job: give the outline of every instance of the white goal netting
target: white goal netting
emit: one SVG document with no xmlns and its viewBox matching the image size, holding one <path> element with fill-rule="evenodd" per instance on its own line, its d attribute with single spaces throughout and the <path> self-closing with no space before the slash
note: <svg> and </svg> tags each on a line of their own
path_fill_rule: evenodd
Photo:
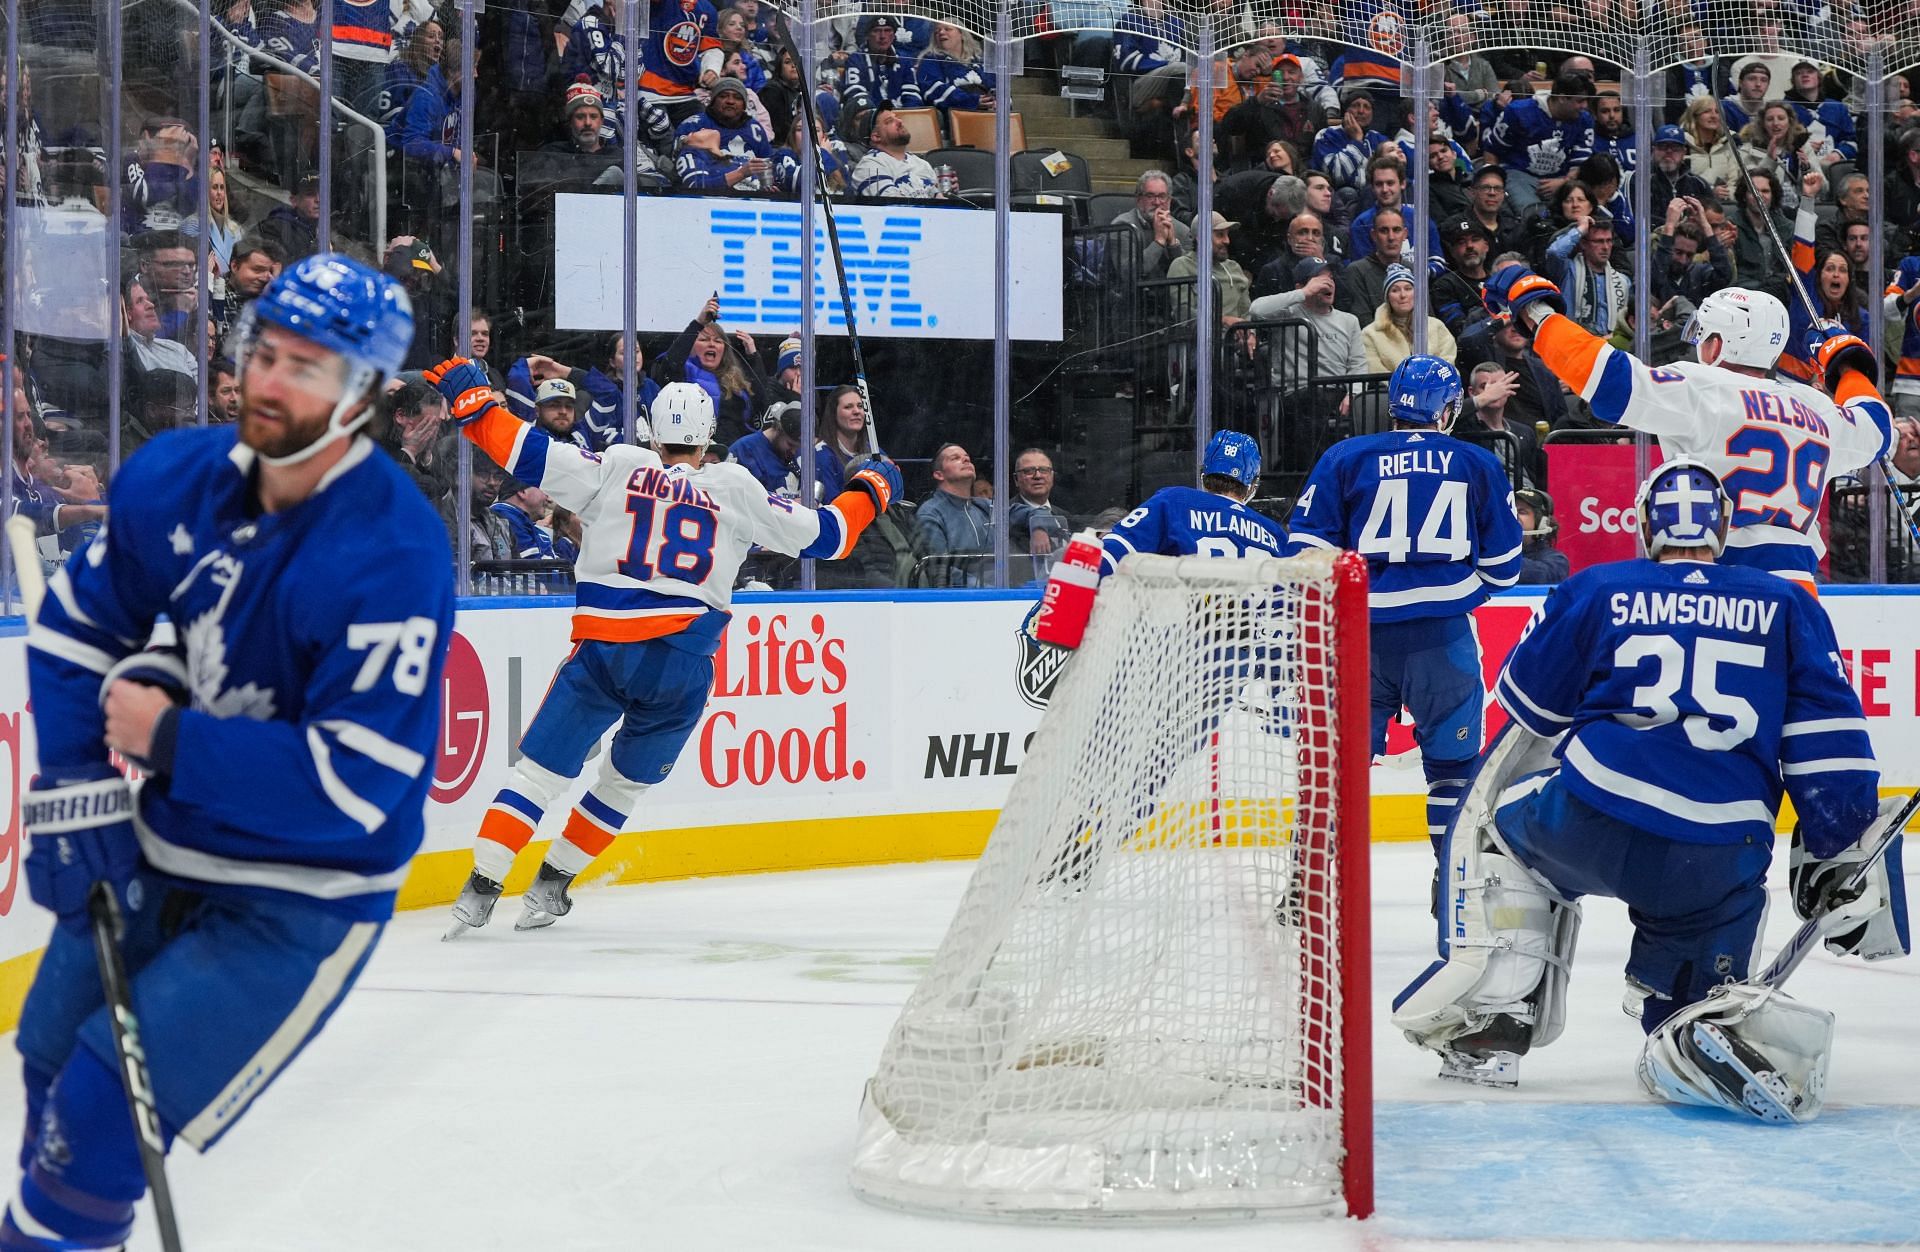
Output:
<svg viewBox="0 0 1920 1252">
<path fill-rule="evenodd" d="M 1356 656 L 1339 644 L 1341 587 L 1351 568 L 1332 553 L 1284 560 L 1131 557 L 1102 588 L 1086 640 L 1066 671 L 947 935 L 893 1030 L 866 1095 L 851 1182 L 862 1195 L 892 1205 L 984 1215 L 1244 1215 L 1273 1210 L 1337 1211 L 1353 1199 L 1343 1179 L 1369 1148 L 1354 1138 L 1345 1031 L 1364 1026 L 1365 997 L 1350 994 L 1367 953 L 1341 916 L 1365 909 L 1364 875 L 1341 863 L 1342 839 L 1366 841 L 1364 811 L 1342 815 L 1341 782 L 1367 767 L 1365 728 L 1343 725 L 1340 684 L 1367 681 L 1364 633 Z M 1364 622 L 1364 586 L 1346 614 Z"/>
</svg>

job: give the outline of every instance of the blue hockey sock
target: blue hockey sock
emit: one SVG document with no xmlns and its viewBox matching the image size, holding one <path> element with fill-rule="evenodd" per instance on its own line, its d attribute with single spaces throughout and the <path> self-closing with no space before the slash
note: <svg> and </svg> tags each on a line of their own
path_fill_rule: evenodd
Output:
<svg viewBox="0 0 1920 1252">
<path fill-rule="evenodd" d="M 26 1108 L 19 1162 L 19 1168 L 24 1172 L 31 1164 L 38 1140 L 48 1094 L 54 1075 L 28 1062 L 23 1062 L 23 1080 Z"/>
<path fill-rule="evenodd" d="M 1423 768 L 1428 782 L 1427 805 L 1428 833 L 1437 857 L 1446 829 L 1466 792 L 1475 760 L 1470 758 L 1462 761 L 1440 762 L 1423 761 Z"/>
<path fill-rule="evenodd" d="M 146 1188 L 125 1091 L 114 1072 L 88 1049 L 78 1047 L 53 1084 L 45 1124 L 40 1130 L 38 1147 L 0 1226 L 0 1249 L 102 1249 L 119 1247 L 131 1234 L 135 1204 Z"/>
</svg>

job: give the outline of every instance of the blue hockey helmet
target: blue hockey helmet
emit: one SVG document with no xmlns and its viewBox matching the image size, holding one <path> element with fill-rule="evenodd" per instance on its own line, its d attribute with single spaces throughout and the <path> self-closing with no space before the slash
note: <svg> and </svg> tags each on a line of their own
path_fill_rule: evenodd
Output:
<svg viewBox="0 0 1920 1252">
<path fill-rule="evenodd" d="M 1705 547 L 1716 557 L 1722 552 L 1732 512 L 1731 503 L 1718 477 L 1705 464 L 1682 457 L 1666 460 L 1651 473 L 1638 490 L 1635 506 L 1642 544 L 1648 556 L 1656 558 L 1666 549 Z"/>
<path fill-rule="evenodd" d="M 373 405 L 367 402 L 350 421 L 346 416 L 376 388 L 403 367 L 414 334 L 414 317 L 408 297 L 398 281 L 348 256 L 325 252 L 301 259 L 272 280 L 243 316 L 235 355 L 243 380 L 246 361 L 259 330 L 266 326 L 278 327 L 342 356 L 348 373 L 326 435 L 292 455 L 261 458 L 273 464 L 290 464 L 305 460 L 335 440 L 351 434 L 372 417 Z"/>
<path fill-rule="evenodd" d="M 1413 355 L 1404 359 L 1393 371 L 1388 386 L 1389 413 L 1395 421 L 1436 428 L 1440 433 L 1449 433 L 1458 413 L 1464 390 L 1460 373 L 1454 365 L 1441 358 L 1427 355 Z"/>
<path fill-rule="evenodd" d="M 1261 472 L 1262 460 L 1257 440 L 1247 434 L 1234 431 L 1219 431 L 1213 435 L 1206 446 L 1201 469 L 1202 476 L 1219 476 L 1229 478 L 1249 489 L 1257 484 Z"/>
</svg>

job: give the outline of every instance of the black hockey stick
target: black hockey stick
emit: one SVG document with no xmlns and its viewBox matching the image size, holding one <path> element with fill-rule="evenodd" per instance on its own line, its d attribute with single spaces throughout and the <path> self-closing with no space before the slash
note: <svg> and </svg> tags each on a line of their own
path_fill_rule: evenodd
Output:
<svg viewBox="0 0 1920 1252">
<path fill-rule="evenodd" d="M 165 1168 L 165 1142 L 124 965 L 119 948 L 123 927 L 118 902 L 109 883 L 96 881 L 88 898 L 88 910 L 104 999 L 109 1010 L 114 1045 L 138 1143 L 143 1172 L 153 1200 L 155 1218 L 164 1252 L 181 1252 L 182 1247 Z M 6 522 L 6 537 L 14 560 L 23 605 L 30 624 L 45 594 L 45 580 L 40 565 L 36 533 L 31 519 L 18 515 Z"/>
<path fill-rule="evenodd" d="M 1735 164 L 1752 204 L 1759 208 L 1770 238 L 1784 263 L 1794 291 L 1808 315 L 1812 326 L 1816 326 L 1825 319 L 1821 315 L 1773 221 L 1771 213 L 1761 202 L 1754 189 L 1746 163 L 1742 159 L 1729 131 L 1726 141 L 1732 149 Z M 1920 553 L 1920 531 L 1894 483 L 1894 472 L 1887 453 L 1881 452 L 1877 458 L 1894 510 L 1904 522 L 1916 551 Z M 1878 361 L 1880 348 L 1870 345 Z M 1780 182 L 1776 176 L 1776 194 Z"/>
<path fill-rule="evenodd" d="M 1904 828 L 1920 808 L 1920 791 L 1916 791 L 1892 820 L 1877 832 L 1875 843 L 1844 879 L 1828 891 L 1826 907 L 1804 922 L 1765 969 L 1749 981 L 1756 985 L 1777 989 L 1787 980 L 1816 945 L 1838 929 L 1840 923 L 1840 906 L 1857 898 L 1892 841 L 1903 836 Z"/>
<path fill-rule="evenodd" d="M 870 442 L 875 456 L 881 452 L 874 407 L 871 398 L 857 326 L 856 308 L 847 277 L 837 225 L 831 205 L 832 199 L 826 187 L 827 171 L 820 144 L 824 141 L 813 97 L 814 84 L 807 78 L 806 63 L 791 33 L 790 18 L 780 12 L 774 25 L 781 41 L 793 59 L 802 79 L 801 101 L 807 133 L 808 156 L 816 170 L 816 200 L 822 212 L 841 297 L 846 331 L 852 355 L 856 386 L 865 412 Z M 811 223 L 806 223 L 802 230 L 804 248 L 812 248 Z M 810 309 L 803 314 L 811 321 L 814 311 Z"/>
</svg>

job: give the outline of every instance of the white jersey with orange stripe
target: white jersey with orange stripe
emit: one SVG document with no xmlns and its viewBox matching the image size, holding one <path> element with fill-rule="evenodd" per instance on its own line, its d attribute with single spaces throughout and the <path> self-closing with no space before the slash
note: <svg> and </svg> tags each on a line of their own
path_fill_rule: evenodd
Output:
<svg viewBox="0 0 1920 1252">
<path fill-rule="evenodd" d="M 833 559 L 846 555 L 874 513 L 871 497 L 863 490 L 849 490 L 818 511 L 769 494 L 740 464 L 668 465 L 653 450 L 618 444 L 599 454 L 556 440 L 497 406 L 467 427 L 466 434 L 517 479 L 539 487 L 582 520 L 583 541 L 576 563 L 577 600 L 572 638 L 620 642 L 675 636 L 675 642 L 694 651 L 714 652 L 730 615 L 731 593 L 740 565 L 755 545 L 790 555 Z"/>
<path fill-rule="evenodd" d="M 1656 436 L 1664 456 L 1688 456 L 1717 474 L 1734 506 L 1725 562 L 1759 567 L 1810 584 L 1826 549 L 1817 524 L 1826 483 L 1872 464 L 1890 445 L 1892 413 L 1869 379 L 1854 371 L 1843 377 L 1834 396 L 1788 377 L 1754 377 L 1715 365 L 1687 361 L 1654 368 L 1594 336 L 1563 315 L 1540 322 L 1533 348 L 1554 373 L 1586 399 L 1596 418 Z"/>
</svg>

